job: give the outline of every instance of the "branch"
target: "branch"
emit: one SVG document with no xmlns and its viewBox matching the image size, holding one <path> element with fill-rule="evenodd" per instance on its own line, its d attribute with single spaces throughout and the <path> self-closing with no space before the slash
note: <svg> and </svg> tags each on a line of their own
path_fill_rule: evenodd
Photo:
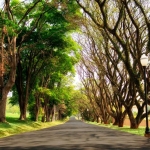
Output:
<svg viewBox="0 0 150 150">
<path fill-rule="evenodd" d="M 35 6 L 42 0 L 38 0 L 38 1 L 34 3 L 34 5 L 27 10 L 24 15 L 19 22 L 18 25 L 24 20 L 27 15 L 31 12 L 34 7 L 35 9 Z"/>
<path fill-rule="evenodd" d="M 10 0 L 5 0 L 5 4 L 8 15 L 8 18 L 11 20 L 13 20 L 13 16 L 12 12 L 10 8 Z"/>
<path fill-rule="evenodd" d="M 122 4 L 121 10 L 120 10 L 118 19 L 116 23 L 116 25 L 115 25 L 113 30 L 114 30 L 115 33 L 117 29 L 119 25 L 119 23 L 120 23 L 123 16 L 124 9 L 122 8 L 124 8 Z"/>
<path fill-rule="evenodd" d="M 79 2 L 81 0 L 76 0 L 78 4 L 84 11 L 84 12 L 88 14 L 92 20 L 98 27 L 103 28 L 104 28 L 104 25 L 98 23 L 91 13 Z"/>
</svg>

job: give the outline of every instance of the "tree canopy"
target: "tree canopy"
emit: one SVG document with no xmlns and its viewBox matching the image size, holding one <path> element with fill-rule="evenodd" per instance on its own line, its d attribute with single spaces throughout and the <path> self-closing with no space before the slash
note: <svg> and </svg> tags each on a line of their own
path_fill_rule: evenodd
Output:
<svg viewBox="0 0 150 150">
<path fill-rule="evenodd" d="M 1 11 L 0 25 L 1 29 L 0 73 L 0 122 L 5 122 L 6 102 L 8 91 L 13 90 L 13 96 L 11 99 L 12 104 L 18 103 L 20 108 L 20 120 L 26 119 L 26 112 L 28 107 L 33 120 L 37 120 L 41 117 L 42 121 L 51 121 L 57 118 L 61 119 L 73 113 L 80 113 L 82 118 L 93 121 L 99 121 L 107 123 L 113 120 L 113 124 L 122 127 L 125 118 L 128 114 L 131 124 L 130 128 L 138 128 L 141 121 L 145 118 L 146 114 L 144 110 L 147 106 L 144 99 L 143 79 L 144 71 L 140 61 L 142 54 L 149 54 L 150 49 L 149 6 L 148 1 L 132 0 L 134 1 L 126 0 L 71 0 L 37 0 L 27 1 L 11 0 L 13 1 L 5 0 L 4 7 Z M 75 75 L 75 66 L 77 66 L 77 72 L 81 78 L 82 86 L 77 90 L 72 86 L 70 76 Z M 149 92 L 149 75 L 150 73 L 148 69 L 147 87 Z M 137 107 L 136 115 L 131 108 Z"/>
</svg>

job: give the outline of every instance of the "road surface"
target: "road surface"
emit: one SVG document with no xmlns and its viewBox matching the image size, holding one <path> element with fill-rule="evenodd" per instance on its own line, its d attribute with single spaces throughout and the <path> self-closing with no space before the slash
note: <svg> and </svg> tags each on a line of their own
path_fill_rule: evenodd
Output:
<svg viewBox="0 0 150 150">
<path fill-rule="evenodd" d="M 54 150 L 150 150 L 150 140 L 147 138 L 136 135 L 131 134 L 106 128 L 105 127 L 101 127 L 94 125 L 87 124 L 72 117 L 69 121 L 64 124 L 37 131 L 29 132 L 21 134 L 11 136 L 0 139 L 0 150 Z"/>
</svg>

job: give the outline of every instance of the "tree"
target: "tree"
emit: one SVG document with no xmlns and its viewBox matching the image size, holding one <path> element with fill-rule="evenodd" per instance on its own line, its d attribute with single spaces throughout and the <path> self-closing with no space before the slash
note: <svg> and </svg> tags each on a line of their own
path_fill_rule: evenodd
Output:
<svg viewBox="0 0 150 150">
<path fill-rule="evenodd" d="M 7 95 L 10 90 L 14 84 L 15 80 L 18 57 L 20 56 L 21 47 L 24 41 L 35 29 L 36 28 L 39 21 L 45 11 L 45 9 L 44 11 L 45 6 L 41 0 L 37 0 L 32 3 L 22 3 L 19 1 L 12 1 L 10 4 L 10 0 L 5 0 L 4 4 L 4 8 L 1 12 L 1 17 L 4 22 L 3 26 L 4 32 L 1 33 L 3 33 L 3 37 L 1 43 L 3 43 L 3 45 L 1 48 L 1 52 L 3 52 L 1 57 L 2 58 L 5 52 L 5 59 L 7 63 L 5 64 L 0 64 L 3 66 L 3 70 L 6 72 L 2 74 L 0 78 L 3 83 L 1 85 L 4 87 L 1 87 L 2 95 L 0 102 L 0 122 L 5 122 L 6 120 L 5 116 Z M 39 5 L 41 5 L 41 10 L 39 13 L 38 17 L 29 19 L 28 16 L 33 13 L 31 12 Z M 22 30 L 26 24 L 30 24 L 32 21 L 32 25 L 23 35 L 23 30 Z M 17 44 L 18 36 L 22 35 L 19 42 Z M 19 10 L 19 11 L 16 17 L 16 11 Z M 16 5 L 16 7 L 13 6 Z"/>
<path fill-rule="evenodd" d="M 67 31 L 67 23 L 59 11 L 58 13 L 56 8 L 50 8 L 51 11 L 44 15 L 49 16 L 43 21 L 48 23 L 45 23 L 40 31 L 34 32 L 32 34 L 26 42 L 26 46 L 24 51 L 21 54 L 20 59 L 18 65 L 17 72 L 16 85 L 19 97 L 19 101 L 21 114 L 20 118 L 21 120 L 26 119 L 26 113 L 29 96 L 35 85 L 37 76 L 39 75 L 39 73 L 44 75 L 46 72 L 47 74 L 53 70 L 52 66 L 56 68 L 55 63 L 57 63 L 58 59 L 57 57 L 61 57 L 60 54 L 65 52 L 65 47 L 67 50 L 67 42 L 64 37 L 64 33 L 65 35 Z M 59 21 L 56 21 L 55 17 L 59 17 Z M 38 30 L 40 27 L 42 23 L 43 25 L 43 22 L 41 22 L 38 27 Z M 50 65 L 51 65 L 50 67 L 46 67 Z M 59 68 L 57 68 L 58 70 L 59 72 Z M 68 42 L 69 44 L 69 39 Z M 47 71 L 44 70 L 49 70 Z"/>
<path fill-rule="evenodd" d="M 103 35 L 108 38 L 112 46 L 108 48 L 113 50 L 123 64 L 129 76 L 128 81 L 130 92 L 126 93 L 129 96 L 127 100 L 131 104 L 128 108 L 126 104 L 124 105 L 129 116 L 131 121 L 131 128 L 137 128 L 141 120 L 145 117 L 145 112 L 143 115 L 143 110 L 145 102 L 141 105 L 139 104 L 139 100 L 137 97 L 138 94 L 144 100 L 144 92 L 140 83 L 142 79 L 143 71 L 142 67 L 140 63 L 140 58 L 142 54 L 149 51 L 149 47 L 147 47 L 149 44 L 149 32 L 147 14 L 146 7 L 146 2 L 142 3 L 136 0 L 132 2 L 124 0 L 125 1 L 109 1 L 105 0 L 101 1 L 94 0 L 94 1 L 85 0 L 85 1 L 76 0 L 77 2 L 83 10 L 86 16 L 91 19 L 99 31 L 103 31 Z M 132 112 L 132 106 L 137 105 L 138 110 L 138 114 L 134 119 Z M 90 7 L 85 7 L 88 5 Z"/>
<path fill-rule="evenodd" d="M 14 73 L 14 76 L 17 68 L 16 88 L 18 92 L 19 98 L 19 104 L 21 113 L 20 118 L 22 120 L 26 119 L 26 112 L 29 96 L 35 82 L 35 76 L 40 72 L 43 65 L 47 65 L 48 61 L 46 60 L 42 62 L 37 59 L 41 58 L 44 59 L 48 57 L 48 53 L 54 52 L 55 54 L 51 56 L 54 57 L 60 52 L 56 52 L 58 48 L 63 49 L 66 43 L 64 36 L 67 29 L 71 30 L 72 29 L 69 23 L 65 19 L 59 5 L 56 5 L 57 1 L 46 2 L 35 0 L 37 1 L 29 2 L 30 3 L 12 1 L 12 3 L 7 3 L 8 8 L 9 7 L 8 11 L 13 11 L 13 13 L 9 12 L 8 16 L 11 15 L 11 17 L 6 20 L 7 25 L 11 25 L 11 33 L 15 34 L 16 41 L 15 42 L 17 48 L 15 56 L 17 56 L 16 61 Z M 65 49 L 69 52 L 74 50 L 74 55 L 76 55 L 75 48 L 71 47 L 74 45 L 70 45 L 71 50 Z M 73 63 L 77 60 L 73 59 L 70 61 L 70 68 L 72 63 Z M 29 49 L 34 47 L 33 52 Z M 26 56 L 30 58 L 26 60 Z M 19 27 L 19 30 L 14 30 Z M 19 25 L 17 27 L 13 24 Z M 12 83 L 9 91 L 13 85 Z M 13 83 L 15 79 L 13 77 Z M 27 76 L 24 74 L 27 73 Z M 64 14 L 67 16 L 69 15 Z M 26 85 L 23 84 L 26 83 Z"/>
</svg>

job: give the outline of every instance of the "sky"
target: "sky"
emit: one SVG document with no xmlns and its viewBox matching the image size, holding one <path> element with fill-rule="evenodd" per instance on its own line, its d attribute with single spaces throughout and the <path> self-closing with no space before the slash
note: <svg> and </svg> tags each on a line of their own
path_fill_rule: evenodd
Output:
<svg viewBox="0 0 150 150">
<path fill-rule="evenodd" d="M 0 0 L 0 7 L 1 9 L 4 3 L 4 0 Z"/>
<path fill-rule="evenodd" d="M 0 0 L 0 4 L 3 4 L 4 2 L 4 0 Z"/>
</svg>

